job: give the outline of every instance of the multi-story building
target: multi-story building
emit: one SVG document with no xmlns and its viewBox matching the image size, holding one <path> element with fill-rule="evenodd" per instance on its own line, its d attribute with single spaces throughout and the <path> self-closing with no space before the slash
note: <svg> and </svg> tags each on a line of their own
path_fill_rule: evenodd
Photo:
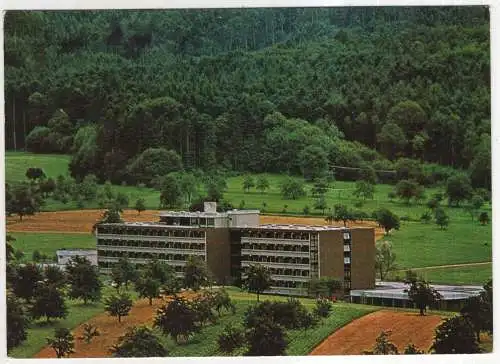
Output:
<svg viewBox="0 0 500 364">
<path fill-rule="evenodd" d="M 139 265 L 155 258 L 174 266 L 179 275 L 183 274 L 183 269 L 189 256 L 197 256 L 206 261 L 208 267 L 219 282 L 227 282 L 244 278 L 246 270 L 252 264 L 261 264 L 269 269 L 273 282 L 271 291 L 292 294 L 301 294 L 304 290 L 304 284 L 312 278 L 327 276 L 343 280 L 345 289 L 364 289 L 373 288 L 375 284 L 375 253 L 373 228 L 349 228 L 328 226 L 280 225 L 259 225 L 259 211 L 249 210 L 233 210 L 222 213 L 216 212 L 214 204 L 205 204 L 205 212 L 162 212 L 158 223 L 141 223 L 99 224 L 96 230 L 99 268 L 104 272 L 108 272 L 121 256 L 127 256 L 130 261 Z"/>
</svg>

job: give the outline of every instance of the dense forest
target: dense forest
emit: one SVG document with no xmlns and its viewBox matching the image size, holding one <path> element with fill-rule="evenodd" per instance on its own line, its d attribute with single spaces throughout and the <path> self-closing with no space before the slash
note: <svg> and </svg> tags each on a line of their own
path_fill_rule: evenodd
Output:
<svg viewBox="0 0 500 364">
<path fill-rule="evenodd" d="M 305 175 L 311 164 L 321 169 L 337 166 L 391 171 L 401 158 L 412 158 L 429 171 L 467 170 L 475 187 L 491 188 L 489 9 L 479 7 L 397 7 L 234 9 L 124 11 L 79 11 L 7 12 L 5 20 L 5 87 L 6 145 L 8 149 L 25 149 L 35 152 L 72 154 L 71 172 L 78 180 L 90 173 L 115 183 L 134 177 L 126 171 L 136 168 L 142 158 L 168 158 L 177 168 L 211 170 L 218 168 L 240 172 L 273 172 Z M 358 177 L 347 169 L 336 169 L 336 178 L 351 179 Z M 169 153 L 154 154 L 162 147 Z"/>
</svg>

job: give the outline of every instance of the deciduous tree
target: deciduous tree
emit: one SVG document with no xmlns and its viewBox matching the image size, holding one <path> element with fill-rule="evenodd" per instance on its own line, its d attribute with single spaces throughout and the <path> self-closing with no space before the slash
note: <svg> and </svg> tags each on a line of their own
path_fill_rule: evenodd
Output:
<svg viewBox="0 0 500 364">
<path fill-rule="evenodd" d="M 57 358 L 62 358 L 68 356 L 74 352 L 74 337 L 71 333 L 69 329 L 65 328 L 55 328 L 54 338 L 47 338 L 47 342 L 49 346 L 53 348 L 56 354 Z"/>
<path fill-rule="evenodd" d="M 102 284 L 99 278 L 97 267 L 91 265 L 90 261 L 84 257 L 77 256 L 72 258 L 66 268 L 67 276 L 67 280 L 70 286 L 68 294 L 71 298 L 83 300 L 85 305 L 89 301 L 99 301 L 101 297 L 101 292 Z"/>
<path fill-rule="evenodd" d="M 122 294 L 118 296 L 114 295 L 107 298 L 104 303 L 105 305 L 105 309 L 109 314 L 109 315 L 114 317 L 118 317 L 118 322 L 121 322 L 121 318 L 128 315 L 132 307 L 132 301 L 129 295 Z"/>
<path fill-rule="evenodd" d="M 259 300 L 259 295 L 266 290 L 271 287 L 271 277 L 268 269 L 261 265 L 251 265 L 248 269 L 246 273 L 245 286 L 249 292 L 256 293 L 257 297 L 257 303 Z"/>
<path fill-rule="evenodd" d="M 468 320 L 468 319 L 461 315 L 447 319 L 437 327 L 433 344 L 430 349 L 437 354 L 472 354 L 480 352 L 480 348 L 476 339 L 472 326 Z"/>
<path fill-rule="evenodd" d="M 129 328 L 126 334 L 120 337 L 117 343 L 112 347 L 111 352 L 114 357 L 127 357 L 131 358 L 140 357 L 164 357 L 168 355 L 168 351 L 159 338 L 147 327 L 143 326 L 141 327 L 135 327 Z"/>
<path fill-rule="evenodd" d="M 377 270 L 382 281 L 386 278 L 387 274 L 396 269 L 396 255 L 393 251 L 391 242 L 385 241 L 378 241 L 376 244 L 375 269 Z"/>
</svg>

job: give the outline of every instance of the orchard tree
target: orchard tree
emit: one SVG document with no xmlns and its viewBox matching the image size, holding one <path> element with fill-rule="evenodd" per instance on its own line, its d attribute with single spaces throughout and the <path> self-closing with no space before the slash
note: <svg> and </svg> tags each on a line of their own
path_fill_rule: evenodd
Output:
<svg viewBox="0 0 500 364">
<path fill-rule="evenodd" d="M 55 328 L 54 338 L 47 338 L 47 342 L 49 346 L 53 348 L 56 354 L 57 358 L 62 358 L 68 356 L 74 352 L 74 337 L 71 333 L 69 329 L 65 328 Z"/>
<path fill-rule="evenodd" d="M 269 271 L 266 267 L 256 264 L 258 265 L 251 265 L 246 273 L 247 276 L 245 280 L 245 284 L 246 288 L 249 292 L 256 293 L 257 297 L 257 302 L 259 302 L 259 295 L 266 290 L 270 288 L 271 284 L 271 277 Z"/>
<path fill-rule="evenodd" d="M 252 176 L 251 175 L 247 175 L 244 177 L 243 184 L 243 188 L 246 194 L 247 193 L 248 193 L 252 187 L 253 188 L 255 186 L 255 182 Z"/>
<path fill-rule="evenodd" d="M 149 298 L 149 305 L 152 305 L 152 299 L 160 297 L 160 282 L 150 277 L 143 277 L 137 281 L 135 285 L 136 289 L 139 294 L 139 297 L 145 298 Z"/>
<path fill-rule="evenodd" d="M 394 230 L 399 230 L 400 226 L 400 220 L 398 216 L 393 213 L 390 210 L 383 208 L 378 210 L 374 213 L 377 223 L 382 227 L 383 227 L 387 236 L 391 230 L 396 229 Z"/>
<path fill-rule="evenodd" d="M 217 341 L 219 350 L 224 353 L 232 353 L 236 349 L 243 346 L 245 342 L 245 337 L 244 333 L 240 328 L 236 328 L 232 326 L 225 326 L 222 332 L 219 336 Z"/>
<path fill-rule="evenodd" d="M 145 326 L 139 327 L 133 327 L 128 329 L 125 335 L 121 336 L 116 344 L 111 349 L 112 357 L 127 357 L 131 358 L 142 357 L 164 357 L 168 355 L 168 351 L 159 338 L 155 335 L 151 329 Z"/>
<path fill-rule="evenodd" d="M 114 295 L 107 298 L 104 303 L 105 305 L 105 309 L 109 314 L 109 315 L 114 317 L 118 317 L 118 322 L 121 322 L 121 318 L 128 315 L 132 307 L 132 301 L 129 295 L 122 294 L 118 296 Z"/>
<path fill-rule="evenodd" d="M 135 282 L 139 277 L 139 273 L 135 266 L 130 261 L 127 257 L 120 257 L 117 263 L 112 270 L 112 276 L 114 280 L 118 287 L 123 283 L 127 289 L 130 282 Z"/>
<path fill-rule="evenodd" d="M 449 218 L 444 209 L 440 207 L 437 207 L 435 211 L 435 220 L 436 224 L 441 228 L 439 229 L 445 229 L 449 224 Z"/>
<path fill-rule="evenodd" d="M 437 354 L 469 354 L 480 353 L 481 351 L 471 324 L 467 318 L 460 315 L 447 319 L 437 327 L 433 344 L 430 349 Z"/>
<path fill-rule="evenodd" d="M 204 261 L 197 257 L 190 256 L 187 261 L 185 266 L 184 281 L 184 287 L 198 291 L 200 288 L 208 283 L 208 269 Z"/>
<path fill-rule="evenodd" d="M 326 177 L 322 177 L 320 178 L 316 178 L 314 181 L 313 186 L 311 190 L 311 193 L 312 197 L 318 198 L 323 197 L 328 191 L 330 187 L 330 183 Z"/>
<path fill-rule="evenodd" d="M 350 221 L 354 220 L 354 215 L 352 211 L 348 209 L 345 205 L 338 204 L 334 206 L 334 209 L 333 214 L 326 220 L 337 221 L 342 221 L 345 227 L 347 226 L 347 222 Z"/>
<path fill-rule="evenodd" d="M 273 321 L 261 321 L 249 330 L 245 335 L 248 346 L 247 356 L 284 356 L 288 345 L 285 331 L 281 326 Z"/>
<path fill-rule="evenodd" d="M 406 204 L 410 204 L 410 200 L 417 197 L 422 194 L 423 187 L 419 185 L 416 181 L 412 180 L 401 180 L 396 184 L 395 189 L 396 194 L 400 199 L 404 200 Z"/>
<path fill-rule="evenodd" d="M 256 185 L 256 189 L 260 191 L 262 195 L 262 193 L 263 193 L 270 188 L 269 182 L 267 178 L 263 175 L 261 175 L 257 178 Z"/>
<path fill-rule="evenodd" d="M 158 281 L 162 285 L 169 283 L 176 278 L 175 270 L 172 266 L 155 259 L 151 260 L 144 266 L 143 277 L 149 277 Z"/>
<path fill-rule="evenodd" d="M 481 208 L 483 206 L 484 202 L 483 198 L 479 195 L 473 195 L 469 201 L 467 206 L 465 208 L 467 211 L 471 216 L 473 222 L 476 218 L 478 212 Z"/>
<path fill-rule="evenodd" d="M 99 273 L 97 268 L 91 264 L 89 260 L 84 257 L 77 256 L 72 258 L 66 268 L 67 276 L 67 280 L 70 286 L 68 296 L 74 299 L 82 299 L 86 305 L 88 301 L 99 301 L 101 297 L 101 292 L 102 284 L 99 278 Z"/>
<path fill-rule="evenodd" d="M 7 339 L 7 351 L 9 351 L 15 347 L 19 346 L 22 342 L 26 340 L 27 336 L 27 331 L 29 320 L 21 303 L 14 295 L 7 293 L 7 300 L 6 305 L 7 310 L 6 325 L 7 331 L 6 335 Z"/>
<path fill-rule="evenodd" d="M 16 279 L 12 282 L 13 284 L 13 291 L 16 296 L 20 298 L 25 298 L 29 303 L 35 295 L 37 286 L 43 281 L 43 274 L 40 268 L 36 265 L 31 263 L 26 263 L 28 264 L 18 266 L 15 270 L 15 275 Z"/>
<path fill-rule="evenodd" d="M 96 327 L 91 324 L 87 323 L 86 322 L 83 326 L 83 333 L 81 337 L 79 337 L 79 339 L 84 341 L 86 344 L 90 344 L 93 338 L 101 335 L 100 334 L 100 333 Z"/>
<path fill-rule="evenodd" d="M 135 207 L 135 209 L 138 213 L 140 216 L 140 213 L 146 209 L 145 202 L 146 201 L 142 198 L 140 198 L 136 201 L 134 209 Z"/>
<path fill-rule="evenodd" d="M 159 328 L 163 333 L 165 335 L 170 335 L 176 343 L 183 342 L 187 342 L 190 335 L 201 330 L 197 323 L 197 314 L 186 300 L 175 295 L 172 301 L 171 301 L 165 306 L 159 309 L 155 318 L 154 326 Z"/>
<path fill-rule="evenodd" d="M 31 315 L 35 320 L 45 316 L 49 323 L 51 318 L 66 318 L 68 311 L 62 294 L 55 286 L 46 284 L 39 284 L 36 289 L 33 304 L 31 308 Z"/>
<path fill-rule="evenodd" d="M 492 335 L 493 333 L 493 299 L 492 280 L 489 280 L 483 287 L 483 291 L 477 296 L 471 297 L 461 311 L 461 314 L 469 320 L 473 327 L 476 334 L 477 341 L 480 342 L 480 332 L 486 332 Z"/>
<path fill-rule="evenodd" d="M 446 196 L 447 194 L 449 204 L 453 206 L 458 206 L 462 202 L 467 200 L 471 197 L 472 193 L 472 187 L 471 182 L 469 176 L 463 173 L 456 173 L 448 178 L 446 185 Z"/>
<path fill-rule="evenodd" d="M 373 199 L 375 188 L 374 184 L 372 184 L 366 181 L 362 180 L 356 182 L 355 189 L 353 193 L 353 197 L 360 198 L 364 200 L 369 199 Z"/>
<path fill-rule="evenodd" d="M 372 351 L 366 351 L 363 353 L 370 355 L 398 355 L 398 350 L 396 345 L 389 341 L 389 337 L 391 333 L 390 331 L 382 331 L 376 339 L 376 341 Z"/>
<path fill-rule="evenodd" d="M 43 202 L 41 195 L 33 187 L 26 183 L 21 183 L 13 186 L 10 190 L 11 197 L 8 202 L 7 206 L 8 208 L 7 212 L 13 214 L 17 214 L 22 222 L 23 216 L 29 215 L 33 215 L 38 212 Z"/>
<path fill-rule="evenodd" d="M 321 210 L 323 215 L 324 215 L 326 209 L 328 208 L 326 200 L 324 196 L 325 195 L 321 195 L 315 202 L 314 205 L 314 209 L 319 210 Z"/>
<path fill-rule="evenodd" d="M 417 280 L 410 283 L 410 288 L 405 290 L 408 294 L 408 296 L 411 302 L 415 303 L 420 312 L 420 315 L 424 315 L 424 313 L 428 307 L 438 302 L 442 298 L 441 294 L 428 284 L 430 283 L 423 280 Z"/>
<path fill-rule="evenodd" d="M 32 167 L 27 169 L 26 174 L 25 174 L 27 178 L 34 181 L 44 179 L 46 178 L 46 176 L 43 170 L 43 169 L 36 167 Z"/>
<path fill-rule="evenodd" d="M 396 269 L 396 255 L 393 251 L 391 242 L 386 241 L 378 241 L 376 244 L 375 269 L 379 272 L 380 279 L 383 281 L 386 278 L 387 274 Z"/>
<path fill-rule="evenodd" d="M 489 217 L 487 212 L 481 212 L 481 214 L 479 216 L 479 221 L 481 224 L 482 225 L 487 225 L 489 222 Z"/>
<path fill-rule="evenodd" d="M 281 192 L 283 199 L 290 199 L 295 200 L 306 195 L 303 184 L 299 180 L 289 177 L 282 183 L 281 188 Z"/>
</svg>

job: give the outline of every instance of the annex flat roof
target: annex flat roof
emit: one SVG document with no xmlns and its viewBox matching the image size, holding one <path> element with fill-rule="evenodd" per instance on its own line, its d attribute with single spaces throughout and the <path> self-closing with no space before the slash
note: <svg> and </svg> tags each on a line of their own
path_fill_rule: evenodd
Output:
<svg viewBox="0 0 500 364">
<path fill-rule="evenodd" d="M 260 210 L 239 210 L 233 209 L 235 210 L 230 210 L 223 212 L 215 212 L 193 211 L 161 211 L 159 214 L 160 217 L 227 217 L 230 215 L 241 215 L 256 214 L 260 214 Z"/>
<path fill-rule="evenodd" d="M 348 228 L 336 226 L 320 225 L 313 225 L 291 224 L 263 224 L 256 226 L 252 226 L 241 228 L 244 229 L 249 229 L 272 230 L 291 230 L 298 231 L 296 230 L 303 231 L 322 231 L 343 230 L 347 230 Z"/>
<path fill-rule="evenodd" d="M 351 296 L 360 297 L 386 298 L 395 299 L 408 300 L 408 293 L 403 291 L 410 287 L 402 282 L 377 282 L 375 289 L 361 290 L 351 290 L 350 294 Z M 483 290 L 483 288 L 479 286 L 458 286 L 448 285 L 430 284 L 435 289 L 442 295 L 444 300 L 453 300 L 466 299 L 480 294 Z"/>
</svg>

